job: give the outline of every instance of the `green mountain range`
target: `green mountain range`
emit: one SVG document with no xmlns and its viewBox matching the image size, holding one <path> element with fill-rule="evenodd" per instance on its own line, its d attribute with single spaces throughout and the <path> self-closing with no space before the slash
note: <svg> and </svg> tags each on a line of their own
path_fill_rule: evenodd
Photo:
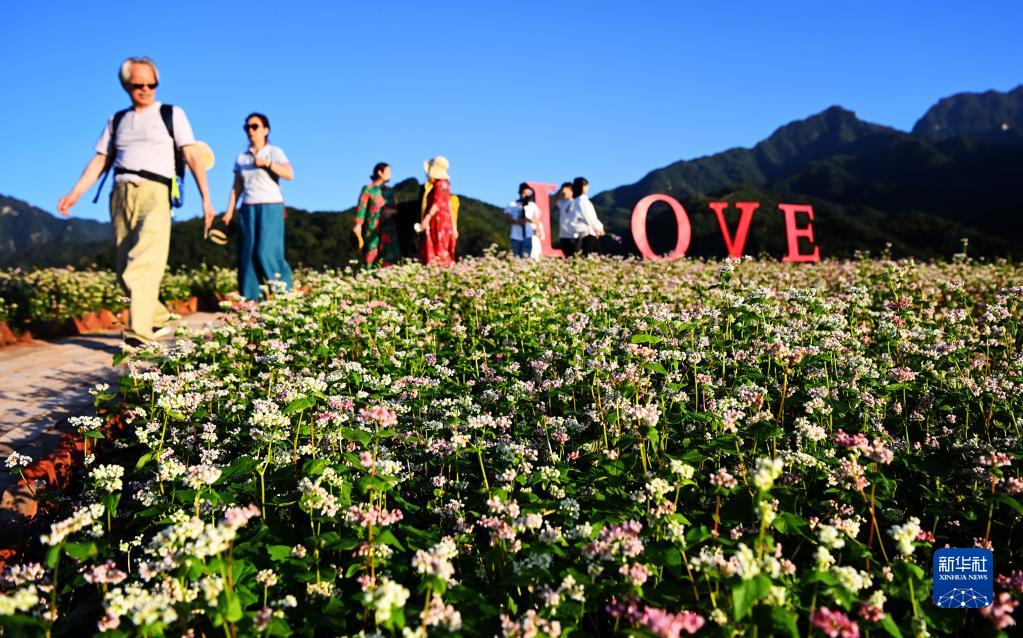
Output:
<svg viewBox="0 0 1023 638">
<path fill-rule="evenodd" d="M 944 99 L 927 112 L 913 130 L 933 130 L 937 121 L 942 135 L 909 133 L 860 121 L 853 113 L 838 107 L 784 126 L 751 149 L 737 148 L 710 156 L 679 162 L 651 172 L 637 183 L 602 193 L 592 198 L 611 231 L 624 237 L 620 246 L 607 242 L 604 249 L 625 253 L 635 252 L 630 227 L 632 209 L 638 200 L 649 193 L 667 193 L 685 204 L 692 226 L 690 255 L 719 256 L 727 253 L 716 219 L 707 203 L 713 201 L 756 201 L 762 204 L 752 221 L 746 253 L 781 255 L 787 250 L 783 219 L 776 203 L 812 204 L 815 213 L 814 232 L 823 256 L 851 256 L 857 251 L 881 252 L 889 246 L 893 256 L 944 257 L 960 251 L 963 237 L 968 239 L 971 255 L 1023 257 L 1023 244 L 1018 238 L 1023 227 L 1015 197 L 1016 180 L 1023 174 L 1023 139 L 1002 132 L 1023 127 L 1023 86 L 1009 93 L 962 94 Z M 648 219 L 648 231 L 654 251 L 666 251 L 675 245 L 675 222 L 666 205 L 653 208 Z M 728 224 L 733 234 L 739 212 L 731 207 Z"/>
<path fill-rule="evenodd" d="M 111 231 L 108 223 L 75 218 L 65 220 L 17 199 L 0 195 L 0 266 L 19 265 L 58 266 L 89 261 L 94 255 L 103 250 L 111 243 Z"/>
<path fill-rule="evenodd" d="M 941 100 L 918 121 L 912 130 L 913 134 L 937 140 L 963 135 L 998 143 L 1018 143 L 1023 141 L 1023 85 L 1007 93 L 992 91 L 977 94 L 965 93 Z"/>
<path fill-rule="evenodd" d="M 781 127 L 753 148 L 737 148 L 655 169 L 637 182 L 594 195 L 592 199 L 606 227 L 621 240 L 602 239 L 603 252 L 635 254 L 630 226 L 633 207 L 644 195 L 666 193 L 684 203 L 693 229 L 689 256 L 723 256 L 727 251 L 709 201 L 758 201 L 761 205 L 751 224 L 746 253 L 779 256 L 787 252 L 783 218 L 777 207 L 778 202 L 813 205 L 815 240 L 824 256 L 848 257 L 859 251 L 925 258 L 947 257 L 962 250 L 962 239 L 968 239 L 970 255 L 1023 259 L 1022 222 L 1014 186 L 1023 174 L 1023 85 L 1009 92 L 961 93 L 938 101 L 908 133 L 857 119 L 855 114 L 838 106 Z M 112 264 L 109 224 L 77 219 L 63 220 L 13 198 L 0 196 L 0 266 Z M 289 208 L 285 246 L 291 263 L 317 267 L 346 265 L 355 257 L 349 243 L 353 209 L 336 212 L 310 212 Z M 507 247 L 507 227 L 498 207 L 461 195 L 459 254 L 478 255 L 490 244 Z M 234 263 L 233 247 L 217 247 L 202 239 L 201 220 L 195 219 L 174 224 L 172 266 Z M 666 253 L 676 242 L 675 222 L 666 205 L 654 205 L 647 220 L 653 250 Z M 395 186 L 399 208 L 407 220 L 417 217 L 419 184 L 412 178 Z M 739 215 L 733 206 L 727 216 L 733 233 Z"/>
</svg>

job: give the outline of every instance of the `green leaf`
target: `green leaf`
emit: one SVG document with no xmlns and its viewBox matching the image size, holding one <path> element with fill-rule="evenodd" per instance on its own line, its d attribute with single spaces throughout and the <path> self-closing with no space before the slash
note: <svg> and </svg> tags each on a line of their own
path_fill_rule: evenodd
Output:
<svg viewBox="0 0 1023 638">
<path fill-rule="evenodd" d="M 659 343 L 662 339 L 656 336 L 648 334 L 636 334 L 631 337 L 630 342 L 633 344 L 642 344 L 644 343 L 655 344 Z"/>
<path fill-rule="evenodd" d="M 920 567 L 914 564 L 910 563 L 905 563 L 908 571 L 911 574 L 918 580 L 922 580 L 925 578 L 925 574 L 924 570 Z"/>
<path fill-rule="evenodd" d="M 356 483 L 358 489 L 361 494 L 365 494 L 372 490 L 384 492 L 390 488 L 390 483 L 387 481 L 378 477 L 372 476 L 362 476 Z"/>
<path fill-rule="evenodd" d="M 233 580 L 234 583 L 244 583 L 248 577 L 256 574 L 258 570 L 250 561 L 236 558 L 232 563 L 231 568 Z"/>
<path fill-rule="evenodd" d="M 345 439 L 350 440 L 355 440 L 359 442 L 363 445 L 367 445 L 372 439 L 372 434 L 362 430 L 354 428 L 340 428 L 340 432 Z"/>
<path fill-rule="evenodd" d="M 997 494 L 994 499 L 997 502 L 1002 503 L 1012 508 L 1019 514 L 1023 515 L 1023 506 L 1014 498 L 1005 494 Z"/>
<path fill-rule="evenodd" d="M 215 483 L 222 484 L 229 482 L 235 476 L 248 474 L 253 471 L 257 464 L 254 459 L 246 455 L 238 458 L 225 468 L 222 471 L 221 475 Z"/>
<path fill-rule="evenodd" d="M 70 556 L 80 561 L 84 561 L 96 555 L 97 553 L 97 548 L 95 543 L 82 543 L 68 542 L 63 545 L 64 552 Z"/>
<path fill-rule="evenodd" d="M 287 638 L 293 634 L 285 619 L 272 617 L 267 631 L 270 636 L 275 636 Z"/>
<path fill-rule="evenodd" d="M 886 614 L 883 619 L 879 622 L 880 626 L 891 636 L 895 638 L 902 638 L 901 632 L 890 614 Z"/>
<path fill-rule="evenodd" d="M 119 502 L 121 498 L 121 493 L 107 493 L 102 496 L 101 500 L 111 517 L 115 516 Z"/>
<path fill-rule="evenodd" d="M 136 469 L 140 469 L 152 460 L 155 456 L 156 452 L 149 452 L 141 456 L 136 464 Z"/>
<path fill-rule="evenodd" d="M 346 538 L 342 537 L 336 532 L 329 532 L 321 536 L 321 540 L 324 549 L 344 551 L 349 551 L 354 549 L 360 545 L 361 541 L 355 538 Z"/>
<path fill-rule="evenodd" d="M 741 620 L 747 616 L 757 601 L 764 597 L 770 589 L 771 581 L 767 576 L 760 574 L 751 579 L 744 581 L 733 587 L 732 591 L 733 597 L 733 607 L 736 620 Z"/>
<path fill-rule="evenodd" d="M 326 615 L 338 619 L 343 618 L 346 608 L 344 604 L 341 600 L 332 597 L 328 601 L 326 605 L 321 608 L 321 611 Z"/>
<path fill-rule="evenodd" d="M 55 568 L 59 562 L 61 554 L 61 546 L 51 547 L 47 552 L 45 563 L 51 569 Z"/>
<path fill-rule="evenodd" d="M 650 363 L 646 363 L 641 366 L 646 369 L 666 375 L 669 373 L 662 364 L 658 362 L 652 362 Z"/>
<path fill-rule="evenodd" d="M 773 526 L 780 532 L 784 534 L 797 534 L 808 535 L 809 529 L 809 525 L 806 520 L 798 515 L 791 512 L 780 512 L 774 522 Z"/>
<path fill-rule="evenodd" d="M 665 551 L 663 556 L 664 564 L 668 566 L 682 566 L 682 560 L 680 552 L 676 548 L 672 547 Z"/>
<path fill-rule="evenodd" d="M 282 410 L 282 414 L 289 415 L 306 409 L 316 404 L 316 399 L 308 396 L 304 396 L 296 399 L 290 403 Z"/>
<path fill-rule="evenodd" d="M 104 434 L 100 431 L 96 430 L 88 430 L 82 435 L 86 438 L 95 439 L 99 439 L 106 438 Z"/>
<path fill-rule="evenodd" d="M 706 526 L 702 525 L 701 526 L 692 528 L 686 533 L 685 538 L 688 548 L 700 543 L 713 536 L 711 532 Z"/>
<path fill-rule="evenodd" d="M 788 635 L 794 638 L 799 638 L 799 633 L 797 621 L 798 618 L 796 613 L 783 607 L 771 607 L 771 620 L 775 635 Z"/>
<path fill-rule="evenodd" d="M 278 562 L 290 558 L 292 551 L 292 547 L 285 545 L 273 545 L 266 547 L 272 561 Z"/>
<path fill-rule="evenodd" d="M 303 466 L 303 474 L 309 477 L 315 477 L 321 475 L 328 465 L 328 459 L 319 458 L 307 461 Z"/>
<path fill-rule="evenodd" d="M 225 593 L 226 601 L 226 609 L 225 616 L 228 621 L 235 622 L 240 621 L 244 614 L 240 601 L 237 595 L 233 593 Z"/>
<path fill-rule="evenodd" d="M 394 547 L 401 551 L 405 550 L 404 546 L 401 544 L 391 531 L 386 529 L 376 538 L 377 542 Z"/>
<path fill-rule="evenodd" d="M 664 566 L 673 574 L 677 577 L 681 576 L 682 560 L 681 554 L 678 549 L 674 547 L 670 547 L 664 551 L 662 558 Z"/>
</svg>

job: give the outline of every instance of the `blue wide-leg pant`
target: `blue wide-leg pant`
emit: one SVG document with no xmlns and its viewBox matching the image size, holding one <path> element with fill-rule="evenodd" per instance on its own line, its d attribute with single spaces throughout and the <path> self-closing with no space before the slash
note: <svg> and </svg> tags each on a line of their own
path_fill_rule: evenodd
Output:
<svg viewBox="0 0 1023 638">
<path fill-rule="evenodd" d="M 260 285 L 263 280 L 280 280 L 286 284 L 286 288 L 290 290 L 292 286 L 292 270 L 285 258 L 284 243 L 284 204 L 244 204 L 239 211 L 239 261 L 238 268 L 239 290 L 246 299 L 257 300 L 261 297 Z"/>
</svg>

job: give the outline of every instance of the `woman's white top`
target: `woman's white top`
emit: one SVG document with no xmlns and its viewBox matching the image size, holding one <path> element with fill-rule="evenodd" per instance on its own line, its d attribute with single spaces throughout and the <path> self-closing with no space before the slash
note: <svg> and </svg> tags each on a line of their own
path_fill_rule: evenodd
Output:
<svg viewBox="0 0 1023 638">
<path fill-rule="evenodd" d="M 573 199 L 568 210 L 568 223 L 567 228 L 562 224 L 562 228 L 568 232 L 562 237 L 575 238 L 590 236 L 596 236 L 599 232 L 603 232 L 603 226 L 597 217 L 595 210 L 587 195 L 583 194 Z"/>
<path fill-rule="evenodd" d="M 530 201 L 524 206 L 517 201 L 512 201 L 505 210 L 505 214 L 510 216 L 516 220 L 520 219 L 524 216 L 527 222 L 523 225 L 515 224 L 511 225 L 510 239 L 520 241 L 527 240 L 534 236 L 535 232 L 535 225 L 540 218 L 541 212 L 535 202 Z"/>
<path fill-rule="evenodd" d="M 283 203 L 284 199 L 279 183 L 274 179 L 266 168 L 257 167 L 255 163 L 256 157 L 269 159 L 274 164 L 288 164 L 288 159 L 283 150 L 278 147 L 267 144 L 254 155 L 248 150 L 239 154 L 236 159 L 234 170 L 241 177 L 243 189 L 240 203 L 249 205 L 258 204 Z"/>
</svg>

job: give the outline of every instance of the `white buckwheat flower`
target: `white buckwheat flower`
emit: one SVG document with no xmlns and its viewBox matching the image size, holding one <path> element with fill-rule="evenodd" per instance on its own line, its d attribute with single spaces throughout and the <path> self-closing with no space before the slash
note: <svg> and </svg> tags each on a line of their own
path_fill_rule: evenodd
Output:
<svg viewBox="0 0 1023 638">
<path fill-rule="evenodd" d="M 109 493 L 113 493 L 122 489 L 122 478 L 124 474 L 124 468 L 118 465 L 101 465 L 90 471 L 90 478 L 95 483 L 96 487 Z"/>
<path fill-rule="evenodd" d="M 830 549 L 839 549 L 845 546 L 845 540 L 835 527 L 823 523 L 818 526 L 818 536 L 822 545 Z"/>
<path fill-rule="evenodd" d="M 910 517 L 907 522 L 901 525 L 894 525 L 889 530 L 889 535 L 897 542 L 899 552 L 904 556 L 911 556 L 915 548 L 913 542 L 921 531 L 920 520 L 916 517 Z"/>
<path fill-rule="evenodd" d="M 780 477 L 784 466 L 784 461 L 780 458 L 771 459 L 763 457 L 757 460 L 753 477 L 753 481 L 758 490 L 763 491 L 769 490 L 773 487 L 774 481 Z"/>
<path fill-rule="evenodd" d="M 409 590 L 385 577 L 383 577 L 377 589 L 368 591 L 363 594 L 365 602 L 373 604 L 377 623 L 385 623 L 391 620 L 391 616 L 394 608 L 402 608 L 410 595 Z"/>
<path fill-rule="evenodd" d="M 669 463 L 671 472 L 677 476 L 679 480 L 684 481 L 691 480 L 695 473 L 695 468 L 692 466 L 676 459 L 670 459 Z"/>
<path fill-rule="evenodd" d="M 7 469 L 24 468 L 31 464 L 34 460 L 30 457 L 13 451 L 6 460 Z"/>
</svg>

